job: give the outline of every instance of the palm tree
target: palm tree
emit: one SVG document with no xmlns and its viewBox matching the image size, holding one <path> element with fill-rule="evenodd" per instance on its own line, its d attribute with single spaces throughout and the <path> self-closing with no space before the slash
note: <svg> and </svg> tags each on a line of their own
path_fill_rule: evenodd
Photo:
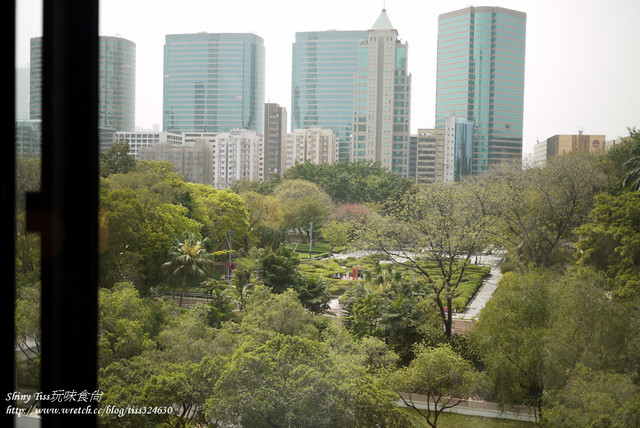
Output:
<svg viewBox="0 0 640 428">
<path fill-rule="evenodd" d="M 623 180 L 623 187 L 627 187 L 633 191 L 640 191 L 640 154 L 636 154 L 636 155 L 623 164 L 624 165 L 626 172 L 625 176 Z M 636 151 L 640 152 L 637 148 Z"/>
<path fill-rule="evenodd" d="M 623 187 L 628 188 L 632 191 L 640 191 L 640 132 L 634 128 L 629 130 L 631 136 L 627 137 L 635 143 L 631 151 L 631 158 L 626 161 L 623 165 L 625 169 L 625 176 L 622 183 Z"/>
<path fill-rule="evenodd" d="M 182 306 L 183 297 L 187 288 L 187 279 L 190 277 L 198 279 L 206 277 L 215 265 L 212 254 L 207 251 L 206 247 L 209 242 L 208 238 L 199 241 L 194 233 L 185 232 L 180 238 L 176 238 L 174 243 L 168 253 L 168 261 L 162 265 L 163 269 L 169 273 L 172 278 L 182 276 L 182 292 L 179 305 Z"/>
<path fill-rule="evenodd" d="M 378 263 L 372 271 L 365 272 L 365 278 L 366 282 L 374 287 L 377 286 L 378 290 L 389 295 L 397 294 L 400 289 L 404 288 L 403 286 L 406 281 L 402 273 L 394 268 L 393 264 L 389 263 Z"/>
</svg>

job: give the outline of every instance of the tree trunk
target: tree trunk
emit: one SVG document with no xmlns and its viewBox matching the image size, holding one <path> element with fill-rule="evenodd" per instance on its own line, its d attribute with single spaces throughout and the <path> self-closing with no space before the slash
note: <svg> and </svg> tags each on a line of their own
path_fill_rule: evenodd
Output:
<svg viewBox="0 0 640 428">
<path fill-rule="evenodd" d="M 447 297 L 447 319 L 445 323 L 446 333 L 446 337 L 451 337 L 452 333 L 452 299 L 449 297 Z"/>
<path fill-rule="evenodd" d="M 187 271 L 186 268 L 183 277 L 182 292 L 180 297 L 179 306 L 182 307 L 183 299 L 186 290 L 187 284 Z"/>
</svg>

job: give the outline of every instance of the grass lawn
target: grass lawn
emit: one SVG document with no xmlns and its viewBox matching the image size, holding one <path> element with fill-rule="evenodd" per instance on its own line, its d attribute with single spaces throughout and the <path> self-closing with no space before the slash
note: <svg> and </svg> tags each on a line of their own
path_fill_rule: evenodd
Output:
<svg viewBox="0 0 640 428">
<path fill-rule="evenodd" d="M 331 294 L 335 297 L 339 296 L 350 287 L 354 285 L 353 280 L 345 280 L 333 278 L 338 275 L 343 275 L 347 272 L 352 273 L 355 266 L 364 271 L 372 270 L 381 258 L 377 255 L 370 255 L 358 259 L 350 258 L 339 260 L 333 258 L 320 260 L 302 260 L 299 266 L 299 270 L 303 273 L 321 275 L 332 283 L 330 290 Z M 465 268 L 465 272 L 462 281 L 457 290 L 457 295 L 453 302 L 453 308 L 458 311 L 462 311 L 477 291 L 482 285 L 485 279 L 490 274 L 490 268 L 486 266 L 470 265 Z M 433 275 L 437 277 L 438 272 L 435 265 L 425 266 Z"/>
<path fill-rule="evenodd" d="M 328 291 L 335 299 L 357 283 L 350 279 L 341 279 L 348 273 L 351 278 L 354 267 L 358 270 L 365 271 L 373 270 L 382 258 L 380 255 L 370 255 L 359 258 L 350 257 L 345 259 L 326 258 L 309 260 L 308 256 L 309 244 L 303 244 L 289 244 L 285 244 L 288 248 L 293 249 L 299 254 L 300 262 L 298 269 L 301 273 L 308 275 L 320 275 L 331 283 Z M 466 267 L 464 277 L 458 289 L 458 294 L 453 303 L 453 308 L 458 311 L 462 311 L 489 274 L 491 268 L 484 266 L 470 265 Z M 249 257 L 235 258 L 233 262 L 238 264 L 238 268 L 251 270 L 255 268 L 255 260 Z M 328 254 L 330 248 L 329 244 L 315 243 L 312 248 L 314 258 Z M 435 264 L 423 266 L 437 277 L 437 268 Z"/>
<path fill-rule="evenodd" d="M 440 415 L 438 419 L 438 428 L 534 428 L 536 423 L 521 421 L 517 421 L 505 419 L 488 418 L 449 413 L 445 412 Z M 402 410 L 407 412 L 415 423 L 417 427 L 429 427 L 424 418 L 411 409 L 406 408 Z"/>
</svg>

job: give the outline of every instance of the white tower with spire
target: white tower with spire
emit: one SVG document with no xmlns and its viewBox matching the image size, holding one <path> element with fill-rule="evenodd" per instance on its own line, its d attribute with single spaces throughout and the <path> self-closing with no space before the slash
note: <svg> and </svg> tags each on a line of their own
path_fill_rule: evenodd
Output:
<svg viewBox="0 0 640 428">
<path fill-rule="evenodd" d="M 351 148 L 352 160 L 370 160 L 379 161 L 381 165 L 396 172 L 405 178 L 408 174 L 409 166 L 410 105 L 411 75 L 407 73 L 408 57 L 408 45 L 399 39 L 397 30 L 392 25 L 384 8 L 373 26 L 368 32 L 368 38 L 360 44 L 359 72 L 355 77 L 354 106 L 354 129 Z"/>
</svg>

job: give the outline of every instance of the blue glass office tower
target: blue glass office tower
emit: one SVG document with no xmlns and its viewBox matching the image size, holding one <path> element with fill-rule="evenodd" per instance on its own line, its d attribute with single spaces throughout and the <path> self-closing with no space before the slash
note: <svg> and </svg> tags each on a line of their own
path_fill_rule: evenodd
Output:
<svg viewBox="0 0 640 428">
<path fill-rule="evenodd" d="M 472 174 L 487 170 L 490 165 L 522 156 L 523 109 L 524 85 L 526 13 L 497 7 L 468 7 L 463 9 L 439 15 L 437 62 L 436 113 L 436 127 L 443 128 L 446 117 L 451 115 L 471 121 L 474 125 L 472 162 L 471 166 Z"/>
<path fill-rule="evenodd" d="M 297 32 L 292 51 L 292 99 L 291 130 L 317 127 L 333 129 L 340 141 L 339 156 L 340 161 L 349 158 L 351 132 L 353 131 L 354 93 L 354 80 L 358 70 L 358 62 L 359 42 L 368 38 L 368 31 L 325 31 L 321 32 Z"/>
<path fill-rule="evenodd" d="M 238 128 L 254 130 L 259 134 L 263 134 L 265 86 L 265 49 L 263 39 L 255 34 L 241 33 L 197 33 L 191 34 L 167 35 L 164 50 L 163 127 L 164 131 L 173 133 L 192 132 L 226 132 Z"/>
<path fill-rule="evenodd" d="M 459 181 L 465 176 L 472 175 L 473 147 L 473 135 L 474 127 L 473 122 L 453 116 L 448 116 L 445 121 L 445 147 L 453 149 L 453 158 L 454 162 L 453 169 L 453 177 L 455 181 Z"/>
</svg>

